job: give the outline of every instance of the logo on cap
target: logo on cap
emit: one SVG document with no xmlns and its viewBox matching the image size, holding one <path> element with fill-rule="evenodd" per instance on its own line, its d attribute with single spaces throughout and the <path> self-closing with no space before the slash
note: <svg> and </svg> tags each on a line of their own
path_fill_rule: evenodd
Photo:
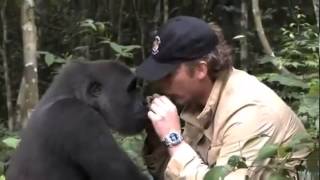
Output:
<svg viewBox="0 0 320 180">
<path fill-rule="evenodd" d="M 158 49 L 161 42 L 160 37 L 159 36 L 155 36 L 155 38 L 153 42 L 152 53 L 154 55 L 155 55 L 160 51 Z"/>
</svg>

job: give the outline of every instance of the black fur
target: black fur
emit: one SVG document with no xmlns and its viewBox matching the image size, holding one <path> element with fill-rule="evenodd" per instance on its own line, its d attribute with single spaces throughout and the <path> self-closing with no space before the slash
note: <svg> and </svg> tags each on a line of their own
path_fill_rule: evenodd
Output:
<svg viewBox="0 0 320 180">
<path fill-rule="evenodd" d="M 147 117 L 146 115 L 147 109 L 144 103 L 144 99 L 139 89 L 136 88 L 136 78 L 130 70 L 122 64 L 112 61 L 102 61 L 89 62 L 75 61 L 66 65 L 55 79 L 35 109 L 22 135 L 22 140 L 10 162 L 10 165 L 6 175 L 7 180 L 104 180 L 108 179 L 113 180 L 127 180 L 131 179 L 135 180 L 146 179 L 134 164 L 129 158 L 126 153 L 122 151 L 113 138 L 110 132 L 110 128 L 125 134 L 134 134 L 143 130 Z"/>
</svg>

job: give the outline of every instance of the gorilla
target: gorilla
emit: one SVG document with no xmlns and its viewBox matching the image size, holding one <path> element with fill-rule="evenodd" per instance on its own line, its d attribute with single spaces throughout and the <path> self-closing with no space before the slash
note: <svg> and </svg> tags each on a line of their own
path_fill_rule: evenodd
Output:
<svg viewBox="0 0 320 180">
<path fill-rule="evenodd" d="M 141 91 L 137 86 L 137 77 L 124 65 L 114 61 L 99 60 L 94 62 L 76 61 L 72 61 L 65 66 L 56 77 L 35 108 L 26 127 L 22 132 L 21 141 L 13 156 L 10 161 L 10 165 L 6 174 L 6 180 L 104 180 L 108 179 L 113 180 L 143 180 L 148 178 L 143 175 L 129 158 L 127 154 L 118 146 L 111 133 L 111 129 L 126 135 L 135 134 L 143 130 L 147 121 L 147 107 Z"/>
</svg>

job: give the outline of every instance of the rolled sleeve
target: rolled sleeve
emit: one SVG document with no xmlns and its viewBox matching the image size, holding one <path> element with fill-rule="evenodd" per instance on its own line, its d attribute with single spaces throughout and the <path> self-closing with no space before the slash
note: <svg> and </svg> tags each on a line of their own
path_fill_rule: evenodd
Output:
<svg viewBox="0 0 320 180">
<path fill-rule="evenodd" d="M 189 145 L 185 143 L 181 149 L 174 153 L 169 162 L 167 168 L 165 172 L 165 179 L 168 180 L 176 180 L 180 179 L 187 180 L 202 180 L 209 169 L 207 165 L 203 162 L 197 154 Z"/>
</svg>

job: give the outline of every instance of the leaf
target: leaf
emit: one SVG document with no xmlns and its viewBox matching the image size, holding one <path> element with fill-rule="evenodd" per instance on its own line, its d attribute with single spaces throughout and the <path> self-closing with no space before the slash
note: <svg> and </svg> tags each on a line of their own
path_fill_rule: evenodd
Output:
<svg viewBox="0 0 320 180">
<path fill-rule="evenodd" d="M 278 151 L 279 157 L 282 158 L 289 154 L 290 151 L 291 153 L 292 149 L 293 148 L 286 146 L 281 146 L 283 145 L 279 146 Z"/>
<path fill-rule="evenodd" d="M 313 96 L 319 96 L 320 90 L 320 86 L 319 79 L 313 79 L 310 84 L 309 86 L 310 86 L 309 92 L 308 95 Z"/>
<path fill-rule="evenodd" d="M 306 148 L 312 151 L 315 147 L 315 143 L 312 138 L 308 133 L 298 133 L 300 134 L 296 134 L 288 144 L 287 147 L 293 149 L 290 151 L 295 152 L 301 150 L 305 148 Z"/>
<path fill-rule="evenodd" d="M 21 140 L 13 137 L 9 137 L 1 141 L 7 146 L 15 149 L 19 143 L 20 141 Z"/>
<path fill-rule="evenodd" d="M 58 56 L 46 51 L 38 51 L 39 54 L 41 54 L 45 55 L 45 61 L 48 66 L 50 66 L 55 63 L 65 63 L 66 61 L 66 60 Z"/>
<path fill-rule="evenodd" d="M 126 46 L 123 46 L 124 51 L 129 52 L 127 51 L 132 51 L 132 50 L 141 48 L 141 46 L 137 45 L 130 45 Z"/>
<path fill-rule="evenodd" d="M 119 44 L 112 42 L 108 43 L 110 44 L 111 48 L 115 51 L 119 53 L 122 53 L 122 48 Z"/>
<path fill-rule="evenodd" d="M 141 48 L 141 46 L 137 45 L 130 45 L 124 46 L 126 45 L 120 45 L 114 42 L 112 42 L 108 40 L 105 40 L 100 42 L 101 43 L 108 43 L 113 50 L 118 54 L 115 55 L 129 58 L 132 58 L 133 57 L 133 53 L 132 55 L 131 51 L 138 48 Z"/>
<path fill-rule="evenodd" d="M 97 30 L 101 33 L 105 32 L 105 25 L 101 22 L 96 22 L 95 24 L 97 28 Z"/>
<path fill-rule="evenodd" d="M 236 167 L 239 163 L 240 161 L 240 157 L 235 155 L 234 155 L 230 157 L 227 164 L 228 164 L 232 167 Z"/>
<path fill-rule="evenodd" d="M 238 35 L 232 38 L 235 40 L 238 39 L 246 38 L 246 36 L 244 35 Z"/>
<path fill-rule="evenodd" d="M 299 109 L 298 110 L 299 114 L 303 114 L 306 113 L 312 117 L 316 118 L 319 117 L 319 96 L 315 96 L 303 95 L 305 96 L 301 96 Z"/>
<path fill-rule="evenodd" d="M 306 167 L 309 172 L 314 172 L 318 174 L 319 176 L 319 168 L 320 160 L 319 155 L 320 151 L 319 147 L 317 148 L 312 152 L 311 153 L 307 158 L 307 160 Z"/>
<path fill-rule="evenodd" d="M 272 56 L 267 55 L 263 56 L 261 59 L 258 59 L 258 63 L 261 64 L 263 64 L 270 63 L 276 59 L 277 58 Z"/>
<path fill-rule="evenodd" d="M 283 175 L 276 173 L 272 173 L 274 174 L 271 174 L 268 180 L 289 180 L 291 179 Z"/>
<path fill-rule="evenodd" d="M 295 146 L 301 143 L 308 143 L 313 142 L 312 138 L 309 134 L 305 132 L 303 132 L 295 134 L 292 138 L 292 140 L 293 141 L 289 142 L 288 146 Z"/>
<path fill-rule="evenodd" d="M 51 54 L 46 54 L 45 57 L 45 61 L 48 66 L 51 66 L 54 62 L 54 56 Z"/>
<path fill-rule="evenodd" d="M 214 167 L 206 173 L 205 178 L 204 176 L 204 180 L 223 180 L 225 177 L 226 176 L 232 171 L 231 168 L 232 167 L 226 166 L 216 166 Z"/>
<path fill-rule="evenodd" d="M 278 74 L 274 73 L 270 73 L 267 78 L 267 81 L 272 82 L 277 82 L 281 84 L 282 85 L 293 87 L 297 87 L 304 88 L 304 89 L 308 88 L 308 87 L 307 83 L 304 82 L 293 77 L 286 75 Z"/>
<path fill-rule="evenodd" d="M 87 19 L 83 21 L 80 23 L 81 28 L 82 27 L 84 27 L 89 28 L 95 31 L 97 31 L 97 27 L 95 25 L 93 20 L 91 19 Z"/>
<path fill-rule="evenodd" d="M 3 162 L 0 161 L 0 175 L 4 173 L 5 166 Z"/>
<path fill-rule="evenodd" d="M 2 176 L 0 176 L 0 180 L 5 180 L 5 178 L 2 174 Z"/>
<path fill-rule="evenodd" d="M 279 147 L 279 145 L 270 144 L 266 144 L 259 152 L 257 157 L 257 161 L 260 161 L 265 160 L 265 159 L 274 157 L 277 153 L 277 151 Z"/>
<path fill-rule="evenodd" d="M 228 160 L 228 163 L 227 164 L 236 169 L 243 168 L 247 168 L 247 166 L 245 162 L 244 163 L 244 158 L 241 157 L 236 155 L 231 156 Z"/>
</svg>

